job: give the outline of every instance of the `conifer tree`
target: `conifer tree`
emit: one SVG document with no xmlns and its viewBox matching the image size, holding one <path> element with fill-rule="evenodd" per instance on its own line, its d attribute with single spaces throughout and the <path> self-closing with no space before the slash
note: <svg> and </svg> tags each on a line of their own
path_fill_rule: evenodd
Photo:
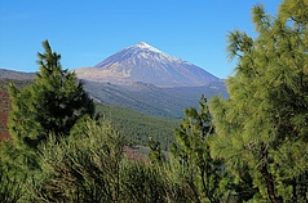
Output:
<svg viewBox="0 0 308 203">
<path fill-rule="evenodd" d="M 218 136 L 212 147 L 212 154 L 225 160 L 229 170 L 233 171 L 239 181 L 241 181 L 241 173 L 246 170 L 252 178 L 254 187 L 260 192 L 254 198 L 258 201 L 265 200 L 273 203 L 292 202 L 307 202 L 308 190 L 308 156 L 307 152 L 308 146 L 308 36 L 308 0 L 295 1 L 291 0 L 284 0 L 280 6 L 276 17 L 266 14 L 263 6 L 259 5 L 252 9 L 253 19 L 258 35 L 255 39 L 240 31 L 235 31 L 229 35 L 229 50 L 231 59 L 236 58 L 238 62 L 235 72 L 227 81 L 230 99 L 217 98 L 213 99 L 210 104 Z"/>
<path fill-rule="evenodd" d="M 42 43 L 45 53 L 38 53 L 38 57 L 39 71 L 36 75 L 34 83 L 26 87 L 22 90 L 17 89 L 15 86 L 11 85 L 9 89 L 11 104 L 11 110 L 9 113 L 8 125 L 10 134 L 13 139 L 15 145 L 20 149 L 35 150 L 39 144 L 46 140 L 50 133 L 58 137 L 68 135 L 71 128 L 80 117 L 86 114 L 93 115 L 94 111 L 94 106 L 92 101 L 84 90 L 82 84 L 78 82 L 75 73 L 63 70 L 60 61 L 61 56 L 52 50 L 47 40 Z"/>
<path fill-rule="evenodd" d="M 155 142 L 152 137 L 150 137 L 148 143 L 148 147 L 149 147 L 151 151 L 149 152 L 148 157 L 149 158 L 151 163 L 154 164 L 156 163 L 161 164 L 165 161 L 165 157 L 163 153 L 162 152 L 161 145 L 160 147 L 160 142 Z"/>
<path fill-rule="evenodd" d="M 212 117 L 209 111 L 206 99 L 203 94 L 199 102 L 199 111 L 196 109 L 191 107 L 184 110 L 186 118 L 182 120 L 180 127 L 174 131 L 174 135 L 178 144 L 172 146 L 171 151 L 174 157 L 177 157 L 185 169 L 187 178 L 186 182 L 194 195 L 196 202 L 206 202 L 217 203 L 223 199 L 223 191 L 220 187 L 220 182 L 224 179 L 226 174 L 221 170 L 222 164 L 220 161 L 213 159 L 210 155 L 210 148 L 209 141 L 214 134 L 214 129 L 212 123 Z"/>
</svg>

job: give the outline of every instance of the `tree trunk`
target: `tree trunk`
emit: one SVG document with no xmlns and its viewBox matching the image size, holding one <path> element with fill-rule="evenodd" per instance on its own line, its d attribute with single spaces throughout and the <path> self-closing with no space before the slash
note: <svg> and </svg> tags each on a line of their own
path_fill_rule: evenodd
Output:
<svg viewBox="0 0 308 203">
<path fill-rule="evenodd" d="M 269 173 L 266 167 L 266 164 L 264 164 L 259 170 L 265 180 L 267 189 L 267 191 L 269 198 L 272 203 L 283 203 L 283 200 L 281 196 L 279 196 L 277 197 L 275 193 L 275 188 L 273 178 L 271 174 L 272 173 Z"/>
<path fill-rule="evenodd" d="M 261 156 L 262 158 L 260 159 L 262 163 L 258 169 L 264 179 L 266 184 L 267 192 L 269 198 L 272 203 L 283 203 L 283 198 L 280 196 L 277 197 L 275 193 L 275 187 L 274 180 L 272 174 L 268 172 L 267 167 L 266 161 L 268 152 L 265 147 L 264 143 L 261 143 Z"/>
</svg>

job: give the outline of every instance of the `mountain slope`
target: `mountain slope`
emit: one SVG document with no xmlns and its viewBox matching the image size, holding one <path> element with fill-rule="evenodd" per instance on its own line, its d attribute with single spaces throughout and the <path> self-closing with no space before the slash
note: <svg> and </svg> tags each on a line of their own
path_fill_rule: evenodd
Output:
<svg viewBox="0 0 308 203">
<path fill-rule="evenodd" d="M 150 115 L 159 116 L 170 118 L 182 118 L 184 109 L 192 106 L 198 108 L 198 102 L 202 94 L 209 98 L 215 95 L 221 95 L 224 97 L 228 97 L 227 91 L 223 82 L 213 83 L 206 86 L 194 87 L 184 87 L 162 88 L 156 87 L 156 86 L 139 82 L 124 86 L 110 83 L 100 83 L 88 81 L 83 81 L 85 90 L 97 101 L 106 104 L 127 107 Z"/>
<path fill-rule="evenodd" d="M 133 142 L 133 145 L 141 145 L 146 146 L 150 136 L 156 141 L 160 141 L 162 149 L 167 149 L 168 145 L 175 141 L 173 134 L 173 130 L 179 126 L 180 120 L 152 116 L 138 112 L 128 108 L 115 106 L 103 105 L 96 105 L 96 111 L 104 116 L 104 118 L 110 121 L 116 129 L 120 131 L 126 138 L 128 142 Z"/>
<path fill-rule="evenodd" d="M 155 117 L 135 111 L 129 108 L 125 108 L 119 107 L 115 105 L 101 105 L 97 104 L 96 107 L 97 112 L 102 114 L 106 120 L 110 120 L 115 127 L 125 135 L 128 141 L 132 141 L 136 144 L 146 145 L 149 137 L 151 137 L 155 140 L 161 142 L 164 149 L 174 140 L 172 133 L 175 128 L 179 125 L 180 121 L 178 120 L 159 117 Z M 10 108 L 10 101 L 8 91 L 8 87 L 10 83 L 12 83 L 21 89 L 28 85 L 32 84 L 34 80 L 21 80 L 1 79 L 0 77 L 0 141 L 6 139 L 10 137 L 7 126 L 8 113 Z"/>
<path fill-rule="evenodd" d="M 9 70 L 5 69 L 1 69 L 0 67 L 0 79 L 4 79 L 21 80 L 30 80 L 35 78 L 35 74 L 33 73 L 28 73 L 17 71 Z"/>
<path fill-rule="evenodd" d="M 90 81 L 118 84 L 131 84 L 137 82 L 149 83 L 159 87 L 183 87 L 202 86 L 207 85 L 213 82 L 219 82 L 218 78 L 199 67 L 163 52 L 143 42 L 126 48 L 118 52 L 91 68 L 80 68 L 75 70 L 78 78 Z"/>
</svg>

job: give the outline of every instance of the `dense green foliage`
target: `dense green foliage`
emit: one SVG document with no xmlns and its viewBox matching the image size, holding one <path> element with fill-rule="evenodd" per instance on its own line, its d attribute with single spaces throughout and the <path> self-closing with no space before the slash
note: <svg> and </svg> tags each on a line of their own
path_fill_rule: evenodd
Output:
<svg viewBox="0 0 308 203">
<path fill-rule="evenodd" d="M 179 162 L 185 170 L 184 181 L 193 194 L 196 202 L 206 202 L 217 203 L 226 201 L 227 202 L 234 202 L 232 201 L 240 202 L 249 198 L 250 193 L 245 186 L 240 187 L 236 184 L 232 183 L 232 177 L 227 172 L 222 161 L 212 158 L 210 154 L 211 150 L 211 145 L 210 147 L 211 140 L 216 139 L 216 135 L 207 103 L 207 100 L 203 94 L 199 102 L 199 111 L 195 108 L 187 108 L 184 112 L 186 116 L 183 120 L 179 128 L 175 129 L 174 133 L 177 143 L 172 146 L 171 151 L 174 158 L 179 161 Z"/>
<path fill-rule="evenodd" d="M 102 105 L 96 105 L 96 112 L 102 115 L 106 119 L 111 121 L 115 128 L 122 132 L 125 136 L 128 142 L 133 145 L 141 145 L 146 146 L 150 137 L 154 140 L 159 142 L 162 150 L 167 150 L 169 145 L 175 141 L 173 134 L 173 130 L 179 125 L 180 121 L 173 119 L 169 119 L 161 117 L 150 116 L 127 108 L 121 107 Z"/>
<path fill-rule="evenodd" d="M 42 160 L 42 164 L 43 173 L 38 174 L 32 182 L 32 185 L 28 187 L 33 189 L 32 193 L 35 201 L 54 202 L 110 202 L 119 200 L 119 176 L 120 164 L 123 154 L 124 140 L 118 133 L 114 131 L 108 123 L 104 123 L 94 120 L 83 118 L 74 128 L 70 137 L 66 139 L 62 139 L 60 143 L 52 136 L 46 144 L 41 147 Z"/>
<path fill-rule="evenodd" d="M 229 35 L 229 45 L 230 57 L 238 59 L 238 63 L 234 76 L 230 77 L 227 82 L 230 95 L 229 99 L 216 98 L 210 102 L 218 137 L 213 147 L 212 154 L 225 160 L 228 168 L 240 181 L 245 181 L 242 177 L 243 170 L 251 176 L 254 187 L 258 189 L 259 193 L 253 201 L 278 203 L 287 202 L 308 202 L 308 157 L 307 153 L 308 145 L 308 96 L 308 12 L 308 0 L 299 1 L 285 0 L 281 5 L 276 19 L 266 14 L 262 6 L 253 7 L 253 21 L 259 36 L 254 39 L 243 33 L 236 31 Z"/>
<path fill-rule="evenodd" d="M 19 88 L 22 88 L 26 86 L 31 84 L 33 82 L 30 80 L 20 80 L 6 79 L 2 79 L 1 77 L 0 82 L 0 126 L 0 140 L 6 133 L 8 137 L 7 119 L 10 105 L 10 103 L 8 89 L 9 85 L 13 82 L 15 86 Z"/>
<path fill-rule="evenodd" d="M 229 55 L 238 59 L 238 64 L 234 75 L 228 79 L 230 98 L 226 99 L 219 97 L 212 99 L 209 105 L 203 95 L 199 102 L 199 110 L 192 107 L 184 110 L 185 117 L 174 131 L 175 143 L 167 156 L 162 155 L 162 142 L 170 143 L 168 135 L 166 140 L 159 136 L 163 128 L 172 124 L 158 118 L 118 111 L 109 106 L 97 107 L 96 111 L 104 116 L 93 116 L 93 105 L 83 92 L 82 85 L 76 83 L 74 74 L 62 71 L 58 63 L 59 55 L 52 53 L 50 47 L 45 42 L 46 55 L 40 53 L 42 69 L 33 85 L 21 91 L 12 86 L 11 93 L 13 101 L 10 128 L 14 139 L 0 142 L 0 202 L 118 202 L 151 202 L 168 203 L 172 202 L 225 203 L 245 202 L 278 203 L 303 203 L 308 201 L 308 141 L 307 137 L 308 129 L 308 30 L 308 0 L 297 1 L 286 0 L 281 4 L 277 18 L 265 14 L 261 5 L 253 8 L 253 19 L 259 34 L 256 40 L 238 31 L 230 33 Z M 149 139 L 148 145 L 151 150 L 148 159 L 134 159 L 128 147 L 128 130 L 132 129 L 130 136 L 139 138 L 134 132 L 149 123 L 157 128 L 158 135 L 147 126 L 144 138 Z M 79 106 L 65 106 L 73 101 L 71 96 L 78 92 L 77 103 L 81 97 L 86 101 L 80 111 Z M 63 111 L 57 111 L 52 101 L 58 101 Z M 66 81 L 69 83 L 56 90 L 53 86 Z M 66 110 L 70 112 L 79 112 L 80 114 L 63 114 Z M 138 122 L 143 124 L 136 127 Z M 70 119 L 75 119 L 72 124 Z M 35 159 L 35 164 L 30 163 Z"/>
<path fill-rule="evenodd" d="M 50 133 L 58 137 L 68 134 L 70 130 L 79 118 L 86 114 L 94 115 L 94 106 L 92 101 L 85 92 L 81 83 L 77 83 L 75 74 L 62 69 L 60 62 L 61 56 L 52 50 L 46 40 L 43 44 L 46 53 L 38 53 L 38 63 L 40 66 L 40 72 L 36 73 L 35 81 L 30 85 L 21 90 L 13 85 L 10 86 L 9 90 L 11 102 L 11 108 L 9 115 L 8 122 L 9 132 L 12 138 L 14 146 L 19 150 L 26 151 L 34 154 L 40 144 L 46 140 Z M 32 157 L 26 157 L 25 162 Z"/>
<path fill-rule="evenodd" d="M 211 121 L 212 119 L 208 109 L 207 102 L 203 95 L 199 102 L 199 112 L 194 108 L 189 108 L 184 111 L 186 118 L 182 120 L 180 127 L 175 130 L 174 133 L 178 144 L 172 146 L 172 152 L 174 156 L 178 157 L 179 161 L 185 168 L 188 175 L 186 180 L 188 187 L 192 190 L 197 202 L 201 203 L 207 200 L 212 203 L 218 203 L 223 196 L 221 188 L 219 187 L 220 183 L 224 177 L 224 172 L 221 170 L 222 164 L 218 161 L 213 160 L 210 155 L 210 150 L 209 141 L 213 135 L 214 130 Z"/>
<path fill-rule="evenodd" d="M 26 180 L 27 176 L 27 171 L 23 170 L 22 166 L 17 166 L 13 163 L 15 160 L 17 154 L 16 154 L 9 142 L 5 141 L 1 141 L 3 142 L 0 142 L 0 201 L 6 203 L 15 203 L 19 202 L 21 198 L 25 193 L 24 185 L 23 185 Z"/>
<path fill-rule="evenodd" d="M 149 138 L 150 137 L 161 143 L 161 149 L 167 150 L 169 145 L 174 142 L 173 130 L 177 127 L 181 120 L 173 119 L 169 119 L 162 117 L 158 117 L 152 116 L 135 111 L 128 108 L 121 107 L 110 105 L 104 105 L 96 103 L 95 105 L 95 109 L 97 113 L 102 114 L 104 118 L 110 120 L 112 124 L 115 128 L 124 133 L 126 138 L 130 144 L 146 146 Z M 20 80 L 0 79 L 0 91 L 3 91 L 8 97 L 7 89 L 10 83 L 12 83 L 17 87 L 21 89 L 32 84 L 33 84 L 33 80 L 24 81 L 26 80 L 18 81 Z M 0 111 L 2 111 L 7 114 L 9 110 L 9 99 L 2 98 L 4 99 L 0 101 L 0 108 L 3 107 Z M 0 125 L 0 130 L 7 131 L 7 129 L 4 123 L 6 123 L 6 116 L 3 119 L 3 125 Z M 3 106 L 1 105 L 3 101 Z"/>
<path fill-rule="evenodd" d="M 166 158 L 161 148 L 160 143 L 161 142 L 154 141 L 152 137 L 150 137 L 147 145 L 150 149 L 150 151 L 148 155 L 147 155 L 151 164 L 163 164 L 166 159 Z"/>
<path fill-rule="evenodd" d="M 85 118 L 84 120 L 79 123 L 71 137 L 64 139 L 59 143 L 52 137 L 41 149 L 42 166 L 43 172 L 37 174 L 27 186 L 30 188 L 25 198 L 37 202 L 124 202 L 168 202 L 178 199 L 185 198 L 183 188 L 176 183 L 171 185 L 172 181 L 165 175 L 163 171 L 145 164 L 134 162 L 128 159 L 124 152 L 124 136 L 113 130 L 109 122 Z"/>
</svg>

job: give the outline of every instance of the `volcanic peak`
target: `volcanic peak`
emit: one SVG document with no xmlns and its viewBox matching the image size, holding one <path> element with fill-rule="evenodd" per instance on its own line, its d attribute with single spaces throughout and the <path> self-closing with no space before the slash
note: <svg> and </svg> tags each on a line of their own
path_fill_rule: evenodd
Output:
<svg viewBox="0 0 308 203">
<path fill-rule="evenodd" d="M 117 84 L 131 84 L 137 82 L 152 84 L 158 87 L 177 87 L 200 86 L 207 85 L 220 79 L 212 75 L 201 68 L 181 59 L 168 54 L 159 50 L 144 42 L 140 42 L 140 43 L 127 47 L 114 54 L 90 69 L 76 69 L 75 72 L 77 74 L 78 78 L 92 81 L 103 82 L 101 81 Z"/>
<path fill-rule="evenodd" d="M 145 42 L 144 43 L 143 41 L 139 43 L 129 47 L 127 49 L 133 48 L 137 48 L 150 51 L 152 52 L 161 53 L 163 52 L 158 49 L 150 45 Z"/>
<path fill-rule="evenodd" d="M 143 41 L 139 43 L 126 48 L 125 49 L 125 50 L 129 50 L 135 53 L 139 53 L 140 54 L 146 58 L 151 58 L 154 56 L 159 59 L 162 63 L 172 62 L 176 62 L 185 63 L 191 65 L 190 63 L 174 56 L 168 54 L 154 47 Z"/>
</svg>

